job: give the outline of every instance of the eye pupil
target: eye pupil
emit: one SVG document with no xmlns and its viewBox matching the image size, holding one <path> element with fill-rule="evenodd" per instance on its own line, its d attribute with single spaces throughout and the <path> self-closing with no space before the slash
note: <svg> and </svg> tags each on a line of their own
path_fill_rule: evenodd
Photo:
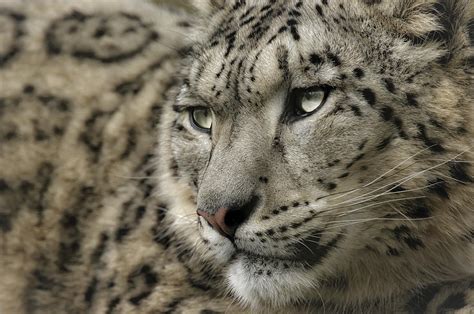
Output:
<svg viewBox="0 0 474 314">
<path fill-rule="evenodd" d="M 324 98 L 324 92 L 322 91 L 317 91 L 319 92 L 307 93 L 306 93 L 301 101 L 301 108 L 304 113 L 308 113 L 312 112 L 322 105 Z"/>
<path fill-rule="evenodd" d="M 212 126 L 213 118 L 212 113 L 209 109 L 200 107 L 198 108 L 192 108 L 190 111 L 190 115 L 191 125 L 196 129 L 203 132 L 210 132 L 210 130 Z"/>
<path fill-rule="evenodd" d="M 294 110 L 295 115 L 300 117 L 304 117 L 312 114 L 319 110 L 325 103 L 330 91 L 330 87 L 313 87 L 309 88 L 302 88 L 296 89 L 292 91 L 292 102 Z"/>
</svg>

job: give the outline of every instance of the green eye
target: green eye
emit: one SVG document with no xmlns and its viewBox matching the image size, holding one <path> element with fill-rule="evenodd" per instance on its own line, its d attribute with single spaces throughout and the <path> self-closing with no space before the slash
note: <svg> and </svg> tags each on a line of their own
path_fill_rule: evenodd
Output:
<svg viewBox="0 0 474 314">
<path fill-rule="evenodd" d="M 306 113 L 311 113 L 318 109 L 322 105 L 324 101 L 325 95 L 324 91 L 316 91 L 314 92 L 309 92 L 304 94 L 301 100 L 300 107 L 301 112 Z"/>
<path fill-rule="evenodd" d="M 311 88 L 299 89 L 295 89 L 292 93 L 292 101 L 294 112 L 296 116 L 304 117 L 312 114 L 318 111 L 325 103 L 328 97 L 330 92 L 330 88 L 322 87 L 313 87 Z"/>
<path fill-rule="evenodd" d="M 213 116 L 211 110 L 206 108 L 200 107 L 196 107 L 198 108 L 193 108 L 189 110 L 190 116 L 190 120 L 191 124 L 196 130 L 209 133 L 212 127 L 213 121 Z"/>
</svg>

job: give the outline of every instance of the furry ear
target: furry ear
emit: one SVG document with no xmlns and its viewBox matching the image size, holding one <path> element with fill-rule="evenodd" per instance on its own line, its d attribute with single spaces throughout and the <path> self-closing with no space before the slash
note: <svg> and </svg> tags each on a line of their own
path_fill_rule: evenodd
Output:
<svg viewBox="0 0 474 314">
<path fill-rule="evenodd" d="M 396 17 L 400 18 L 403 24 L 404 32 L 405 36 L 415 45 L 423 45 L 435 42 L 440 44 L 441 48 L 446 51 L 442 58 L 438 61 L 442 64 L 447 64 L 463 49 L 473 44 L 474 4 L 473 0 L 403 0 L 394 12 Z"/>
</svg>

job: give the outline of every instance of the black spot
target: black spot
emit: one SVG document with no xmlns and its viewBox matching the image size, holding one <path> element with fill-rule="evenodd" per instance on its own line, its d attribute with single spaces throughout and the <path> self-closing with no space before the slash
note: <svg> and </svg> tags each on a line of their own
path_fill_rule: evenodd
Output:
<svg viewBox="0 0 474 314">
<path fill-rule="evenodd" d="M 363 90 L 362 91 L 362 95 L 367 102 L 370 106 L 374 106 L 376 102 L 376 96 L 374 92 L 371 89 L 367 88 Z"/>
<path fill-rule="evenodd" d="M 355 77 L 359 78 L 359 79 L 363 77 L 364 77 L 364 72 L 363 70 L 359 68 L 355 68 L 353 71 Z"/>
<path fill-rule="evenodd" d="M 474 182 L 474 179 L 469 175 L 468 170 L 469 164 L 467 163 L 453 161 L 449 163 L 449 167 L 450 175 L 455 179 L 462 183 L 470 183 Z M 0 190 L 1 192 L 1 187 Z"/>
<path fill-rule="evenodd" d="M 404 130 L 403 129 L 403 121 L 398 117 L 394 117 L 392 121 L 394 125 L 395 125 L 399 132 L 398 132 L 400 137 L 403 139 L 408 139 L 408 137 Z"/>
<path fill-rule="evenodd" d="M 294 19 L 290 19 L 287 21 L 287 25 L 289 26 L 293 26 L 298 24 L 298 22 Z"/>
<path fill-rule="evenodd" d="M 141 274 L 144 276 L 145 280 L 145 284 L 149 287 L 154 287 L 159 281 L 159 279 L 157 273 L 151 270 L 151 267 L 148 265 L 144 265 L 141 270 Z"/>
<path fill-rule="evenodd" d="M 406 245 L 411 249 L 416 250 L 421 247 L 421 249 L 425 247 L 424 243 L 418 238 L 412 235 L 410 230 L 407 226 L 403 225 L 401 225 L 392 230 L 397 240 L 405 242 Z"/>
<path fill-rule="evenodd" d="M 20 53 L 22 48 L 20 39 L 25 33 L 22 25 L 25 18 L 24 16 L 18 13 L 12 12 L 7 12 L 1 11 L 0 16 L 4 16 L 9 20 L 13 27 L 13 37 L 10 42 L 8 41 L 5 43 L 2 42 L 2 52 L 0 52 L 0 68 L 6 64 L 16 57 Z"/>
<path fill-rule="evenodd" d="M 395 227 L 393 230 L 393 232 L 396 238 L 399 240 L 402 238 L 402 235 L 411 233 L 410 232 L 410 230 L 407 226 L 403 225 L 402 225 Z"/>
<path fill-rule="evenodd" d="M 35 91 L 35 87 L 33 85 L 29 84 L 28 84 L 24 86 L 23 91 L 26 94 L 30 95 L 34 93 Z"/>
<path fill-rule="evenodd" d="M 394 93 L 395 93 L 396 89 L 392 79 L 390 78 L 384 78 L 383 80 L 386 88 L 389 92 Z"/>
<path fill-rule="evenodd" d="M 428 182 L 429 186 L 428 191 L 436 194 L 442 198 L 447 199 L 449 199 L 449 196 L 447 184 L 445 180 L 440 178 L 436 179 L 436 180 Z"/>
<path fill-rule="evenodd" d="M 380 114 L 382 118 L 386 121 L 390 121 L 391 120 L 393 116 L 393 112 L 394 112 L 392 108 L 387 106 L 385 106 L 380 109 Z"/>
<path fill-rule="evenodd" d="M 298 223 L 300 222 L 296 223 L 292 223 L 291 226 L 291 227 L 295 229 L 300 227 L 302 224 L 303 223 Z"/>
<path fill-rule="evenodd" d="M 2 192 L 6 191 L 10 189 L 9 185 L 7 184 L 5 180 L 1 179 L 0 180 L 0 192 Z"/>
<path fill-rule="evenodd" d="M 259 177 L 259 181 L 266 184 L 268 183 L 268 178 L 266 177 Z"/>
<path fill-rule="evenodd" d="M 130 298 L 129 301 L 129 302 L 135 306 L 138 306 L 141 302 L 142 301 L 149 296 L 152 292 L 153 291 L 146 291 Z"/>
<path fill-rule="evenodd" d="M 122 160 L 128 158 L 135 148 L 136 148 L 137 144 L 137 138 L 138 138 L 136 130 L 133 127 L 129 129 L 127 133 L 127 143 L 125 148 L 120 157 Z"/>
<path fill-rule="evenodd" d="M 93 264 L 97 264 L 100 260 L 106 248 L 107 242 L 109 240 L 109 236 L 104 232 L 102 232 L 100 236 L 99 243 L 97 246 L 94 250 L 91 256 L 91 263 Z"/>
<path fill-rule="evenodd" d="M 118 228 L 115 235 L 115 239 L 117 242 L 121 242 L 125 236 L 127 236 L 131 230 L 130 227 L 126 226 L 125 226 Z"/>
<path fill-rule="evenodd" d="M 431 151 L 439 153 L 445 151 L 444 147 L 441 145 L 437 139 L 433 139 L 427 136 L 426 129 L 425 125 L 421 124 L 417 124 L 417 125 L 419 132 L 418 138 L 422 140 L 425 144 Z"/>
<path fill-rule="evenodd" d="M 6 232 L 10 231 L 12 227 L 11 223 L 11 219 L 9 215 L 7 214 L 0 213 L 0 229 L 2 232 Z"/>
<path fill-rule="evenodd" d="M 108 34 L 109 32 L 109 30 L 104 26 L 99 26 L 96 30 L 93 36 L 95 38 L 100 38 Z"/>
<path fill-rule="evenodd" d="M 321 57 L 318 55 L 314 53 L 310 55 L 310 62 L 315 65 L 319 65 L 323 62 Z"/>
<path fill-rule="evenodd" d="M 288 210 L 288 206 L 281 206 L 280 209 L 282 211 L 287 211 Z"/>
<path fill-rule="evenodd" d="M 114 297 L 108 304 L 106 314 L 111 314 L 118 305 L 120 303 L 121 299 L 120 297 Z"/>
<path fill-rule="evenodd" d="M 58 136 L 60 136 L 64 134 L 64 129 L 60 127 L 56 126 L 53 129 L 53 133 Z"/>
<path fill-rule="evenodd" d="M 330 61 L 336 66 L 342 65 L 341 64 L 340 58 L 336 55 L 332 53 L 329 52 L 327 55 Z"/>
<path fill-rule="evenodd" d="M 418 107 L 418 103 L 416 97 L 417 96 L 411 93 L 407 93 L 406 96 L 407 100 L 407 104 L 410 106 L 414 107 Z"/>
<path fill-rule="evenodd" d="M 391 135 L 390 137 L 385 138 L 384 140 L 377 145 L 377 149 L 379 150 L 383 150 L 385 148 L 391 143 L 392 139 Z"/>
<path fill-rule="evenodd" d="M 346 166 L 346 169 L 348 169 L 353 166 L 356 162 L 362 159 L 365 155 L 366 154 L 362 153 L 358 155 Z"/>
<path fill-rule="evenodd" d="M 350 105 L 350 108 L 352 112 L 353 112 L 355 116 L 362 116 L 362 115 L 361 111 L 359 107 L 355 105 Z"/>
<path fill-rule="evenodd" d="M 92 303 L 93 298 L 96 292 L 97 288 L 98 281 L 96 277 L 94 277 L 88 286 L 84 294 L 84 301 L 88 304 L 89 308 Z"/>
<path fill-rule="evenodd" d="M 146 207 L 144 206 L 139 206 L 136 208 L 135 217 L 135 223 L 137 223 L 142 219 L 146 212 Z"/>
<path fill-rule="evenodd" d="M 358 150 L 360 151 L 364 150 L 365 147 L 368 141 L 367 139 L 363 141 L 362 141 L 360 145 L 358 146 Z"/>
<path fill-rule="evenodd" d="M 334 183 L 331 182 L 326 185 L 326 186 L 328 190 L 333 190 L 338 186 L 336 185 L 338 184 Z"/>
<path fill-rule="evenodd" d="M 300 37 L 300 36 L 296 27 L 291 27 L 290 31 L 294 40 L 299 41 Z"/>
<path fill-rule="evenodd" d="M 406 244 L 407 244 L 410 249 L 416 250 L 421 247 L 421 248 L 425 247 L 424 243 L 419 239 L 415 237 L 407 237 L 403 239 Z"/>
<path fill-rule="evenodd" d="M 337 178 L 345 178 L 349 176 L 351 174 L 347 172 L 342 174 Z"/>
<path fill-rule="evenodd" d="M 27 194 L 32 191 L 35 187 L 33 183 L 24 180 L 24 181 L 21 182 L 19 186 L 19 189 L 22 194 Z"/>
<path fill-rule="evenodd" d="M 407 217 L 414 219 L 423 219 L 431 217 L 431 211 L 426 205 L 422 204 L 417 204 L 410 206 L 410 207 L 405 213 Z"/>
<path fill-rule="evenodd" d="M 324 14 L 321 6 L 320 5 L 316 5 L 316 10 L 321 17 L 324 17 Z"/>
</svg>

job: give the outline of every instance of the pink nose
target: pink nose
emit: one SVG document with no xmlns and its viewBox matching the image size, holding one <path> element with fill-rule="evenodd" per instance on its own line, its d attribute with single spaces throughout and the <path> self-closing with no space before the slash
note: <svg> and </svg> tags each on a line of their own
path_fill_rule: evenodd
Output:
<svg viewBox="0 0 474 314">
<path fill-rule="evenodd" d="M 228 215 L 229 213 L 229 209 L 224 207 L 220 207 L 213 215 L 207 212 L 202 210 L 197 209 L 197 214 L 202 217 L 217 231 L 222 235 L 232 240 L 236 231 L 238 224 L 232 223 L 232 219 L 229 219 Z"/>
</svg>

